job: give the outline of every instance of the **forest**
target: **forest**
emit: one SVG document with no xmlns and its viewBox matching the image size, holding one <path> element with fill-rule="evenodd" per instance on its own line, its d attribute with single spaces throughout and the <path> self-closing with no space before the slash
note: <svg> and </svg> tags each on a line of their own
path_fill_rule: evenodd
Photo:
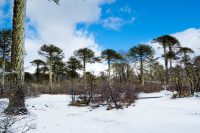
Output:
<svg viewBox="0 0 200 133">
<path fill-rule="evenodd" d="M 169 94 L 169 100 L 180 100 L 192 98 L 200 96 L 200 55 L 191 47 L 184 47 L 176 37 L 170 34 L 165 34 L 158 36 L 154 36 L 150 44 L 140 43 L 132 45 L 130 49 L 126 50 L 104 49 L 98 55 L 91 47 L 83 47 L 75 50 L 69 58 L 65 58 L 65 51 L 55 44 L 50 43 L 44 44 L 40 44 L 41 47 L 37 50 L 37 55 L 41 58 L 36 58 L 30 62 L 35 71 L 33 73 L 26 71 L 24 64 L 25 56 L 31 56 L 25 49 L 25 32 L 26 0 L 14 0 L 12 24 L 12 28 L 4 28 L 0 29 L 0 102 L 0 132 L 4 133 L 19 132 L 28 132 L 37 129 L 34 124 L 26 124 L 33 121 L 31 115 L 34 108 L 36 111 L 36 104 L 31 102 L 31 99 L 36 99 L 41 97 L 47 100 L 45 105 L 47 109 L 54 103 L 52 100 L 59 96 L 67 96 L 69 102 L 64 105 L 69 106 L 68 110 L 74 110 L 78 109 L 83 110 L 92 109 L 91 111 L 99 108 L 109 112 L 108 110 L 116 111 L 129 110 L 134 109 L 140 99 L 151 99 L 159 99 L 161 94 Z M 104 64 L 107 68 L 99 73 L 94 73 L 88 69 L 88 65 L 97 63 Z M 55 6 L 62 4 L 59 0 L 52 0 Z M 157 49 L 162 50 L 162 55 L 158 57 L 156 55 Z M 158 49 L 153 48 L 152 44 L 160 44 Z M 81 132 L 81 130 L 77 130 L 75 126 L 74 132 Z M 55 96 L 50 98 L 49 102 L 47 96 Z M 117 132 L 114 129 L 109 132 Z M 38 106 L 43 104 L 42 100 L 40 105 L 38 102 Z M 85 129 L 85 132 L 92 132 Z M 131 132 L 128 128 L 126 132 Z M 136 130 L 138 133 L 143 131 Z M 143 95 L 149 95 L 144 98 Z M 185 109 L 191 108 L 187 106 Z M 175 106 L 179 104 L 178 101 Z M 58 130 L 62 132 L 65 130 Z M 43 132 L 41 130 L 37 132 Z M 155 96 L 151 94 L 156 94 Z M 152 103 L 157 103 L 153 101 Z M 199 113 L 194 113 L 198 115 Z M 196 130 L 191 131 L 196 132 Z"/>
</svg>

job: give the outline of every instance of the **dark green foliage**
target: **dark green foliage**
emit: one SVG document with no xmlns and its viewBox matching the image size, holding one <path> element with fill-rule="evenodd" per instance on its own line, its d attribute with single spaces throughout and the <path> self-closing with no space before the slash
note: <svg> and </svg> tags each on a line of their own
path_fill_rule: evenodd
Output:
<svg viewBox="0 0 200 133">
<path fill-rule="evenodd" d="M 92 63 L 95 61 L 93 60 L 95 56 L 93 51 L 91 49 L 87 48 L 83 48 L 81 49 L 80 49 L 74 52 L 74 55 L 78 58 L 84 63 L 82 64 L 88 63 Z"/>
<path fill-rule="evenodd" d="M 71 79 L 74 79 L 79 77 L 79 75 L 77 71 L 78 69 L 79 71 L 82 67 L 82 66 L 79 60 L 78 60 L 74 57 L 73 56 L 69 58 L 67 62 L 68 74 Z"/>
<path fill-rule="evenodd" d="M 139 44 L 139 45 L 132 47 L 129 51 L 129 56 L 130 56 L 135 59 L 135 60 L 140 62 L 140 76 L 141 84 L 144 85 L 144 62 L 148 59 L 153 56 L 154 52 L 153 48 L 151 46 L 143 44 Z"/>
<path fill-rule="evenodd" d="M 63 51 L 59 48 L 54 45 L 51 44 L 49 45 L 44 44 L 40 49 L 38 52 L 40 55 L 44 57 L 48 60 L 50 60 L 50 57 L 53 61 L 54 60 L 62 59 L 64 56 Z"/>
<path fill-rule="evenodd" d="M 36 76 L 37 80 L 36 78 L 38 84 L 39 81 L 41 72 L 40 74 L 40 67 L 45 65 L 45 62 L 44 61 L 39 59 L 36 59 L 31 62 L 31 63 L 36 66 L 36 74 L 35 72 Z"/>
<path fill-rule="evenodd" d="M 143 44 L 138 44 L 140 45 L 134 46 L 134 47 L 130 49 L 129 53 L 129 57 L 130 56 L 139 61 L 142 60 L 144 61 L 152 56 L 153 56 L 154 52 L 153 48 L 151 46 Z"/>
<path fill-rule="evenodd" d="M 194 52 L 191 48 L 185 47 L 180 47 L 180 48 L 177 53 L 180 55 L 182 55 L 183 59 L 182 61 L 186 64 L 187 64 L 187 63 L 190 59 L 189 54 L 195 53 Z"/>
<path fill-rule="evenodd" d="M 120 53 L 119 55 L 115 50 L 111 49 L 105 49 L 107 50 L 103 50 L 101 56 L 102 58 L 107 60 L 108 61 L 112 61 L 116 59 L 121 59 Z"/>
</svg>

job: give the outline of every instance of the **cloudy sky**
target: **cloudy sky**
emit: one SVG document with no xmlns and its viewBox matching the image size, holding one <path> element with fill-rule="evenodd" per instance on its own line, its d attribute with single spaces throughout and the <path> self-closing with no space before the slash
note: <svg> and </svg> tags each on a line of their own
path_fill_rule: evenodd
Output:
<svg viewBox="0 0 200 133">
<path fill-rule="evenodd" d="M 199 9 L 200 1 L 198 0 L 173 0 L 97 0 L 60 0 L 60 5 L 55 5 L 54 3 L 47 0 L 27 0 L 26 36 L 26 40 L 25 45 L 27 54 L 25 58 L 26 71 L 34 71 L 35 68 L 31 66 L 30 61 L 36 58 L 40 58 L 37 53 L 38 50 L 42 44 L 54 44 L 64 50 L 66 59 L 73 54 L 74 50 L 85 47 L 89 47 L 95 51 L 97 55 L 104 49 L 109 48 L 117 50 L 127 50 L 131 47 L 140 43 L 146 43 L 151 42 L 152 39 L 160 35 L 169 34 L 176 36 L 180 41 L 182 45 L 191 47 L 195 50 L 196 54 L 200 54 L 200 13 Z M 0 29 L 12 27 L 12 14 L 13 0 L 0 0 Z M 96 72 L 106 69 L 104 64 L 95 64 L 91 65 L 88 65 L 88 70 Z M 158 56 L 160 53 L 157 44 L 152 44 Z"/>
</svg>

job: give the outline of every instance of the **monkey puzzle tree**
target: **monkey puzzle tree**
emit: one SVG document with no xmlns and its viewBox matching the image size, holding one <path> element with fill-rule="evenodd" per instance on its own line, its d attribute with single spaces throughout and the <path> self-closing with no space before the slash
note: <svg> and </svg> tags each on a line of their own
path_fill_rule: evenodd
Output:
<svg viewBox="0 0 200 133">
<path fill-rule="evenodd" d="M 40 66 L 44 65 L 46 63 L 44 61 L 39 59 L 36 59 L 31 62 L 31 63 L 36 66 L 36 81 L 38 85 L 40 74 Z"/>
<path fill-rule="evenodd" d="M 0 31 L 0 50 L 2 57 L 2 62 L 1 60 L 2 64 L 1 66 L 2 68 L 1 83 L 1 93 L 5 92 L 4 91 L 5 81 L 6 62 L 7 62 L 11 52 L 12 38 L 12 31 L 10 30 L 4 30 Z"/>
<path fill-rule="evenodd" d="M 93 97 L 93 93 L 95 85 L 96 80 L 96 76 L 94 75 L 90 72 L 86 72 L 87 83 L 89 87 L 89 98 L 87 102 L 87 105 L 91 102 L 93 98 L 91 97 Z"/>
<path fill-rule="evenodd" d="M 60 78 L 59 79 L 59 75 L 64 75 L 66 71 L 66 66 L 64 62 L 63 63 L 62 59 L 57 58 L 54 63 L 52 67 L 53 69 L 53 71 L 54 75 L 53 73 L 54 77 L 54 82 L 57 83 L 58 82 Z"/>
<path fill-rule="evenodd" d="M 74 53 L 74 54 L 78 59 L 79 57 L 79 59 L 82 63 L 83 67 L 83 71 L 84 73 L 83 74 L 84 78 L 84 82 L 85 90 L 87 90 L 87 86 L 86 71 L 86 63 L 94 63 L 95 59 L 94 61 L 95 55 L 94 53 L 91 49 L 87 48 L 81 48 L 83 49 L 76 50 Z"/>
<path fill-rule="evenodd" d="M 53 87 L 52 78 L 53 75 L 52 70 L 53 64 L 58 60 L 62 60 L 64 57 L 63 51 L 59 48 L 51 44 L 52 45 L 48 45 L 44 44 L 40 49 L 38 52 L 41 56 L 45 57 L 47 62 L 49 66 L 49 90 L 51 94 L 51 92 Z"/>
<path fill-rule="evenodd" d="M 79 70 L 83 67 L 82 66 L 79 60 L 78 60 L 74 57 L 73 56 L 69 58 L 67 62 L 68 74 L 71 79 L 74 79 L 78 77 L 77 69 L 78 70 Z"/>
<path fill-rule="evenodd" d="M 178 49 L 178 54 L 183 55 L 182 59 L 183 57 L 183 61 L 186 68 L 187 67 L 187 63 L 190 59 L 189 54 L 195 53 L 194 52 L 191 48 L 185 47 L 180 47 L 179 51 Z"/>
<path fill-rule="evenodd" d="M 182 55 L 182 59 L 181 62 L 183 62 L 185 67 L 186 68 L 184 68 L 188 79 L 189 79 L 190 84 L 190 88 L 192 95 L 194 92 L 193 88 L 194 84 L 192 81 L 192 80 L 194 77 L 193 78 L 194 65 L 193 65 L 191 61 L 190 63 L 190 58 L 189 54 L 195 53 L 194 52 L 191 48 L 185 47 L 180 47 L 179 51 L 178 49 L 178 54 Z"/>
<path fill-rule="evenodd" d="M 117 102 L 116 101 L 113 95 L 112 87 L 111 82 L 111 71 L 110 73 L 111 69 L 111 65 L 112 61 L 117 60 L 115 59 L 120 59 L 121 58 L 120 54 L 118 54 L 115 50 L 111 49 L 105 49 L 107 50 L 103 50 L 101 54 L 101 57 L 105 60 L 107 61 L 108 67 L 108 79 L 109 85 L 110 95 L 112 99 L 115 104 L 116 108 L 118 108 Z"/>
<path fill-rule="evenodd" d="M 144 85 L 144 62 L 152 56 L 153 56 L 154 52 L 153 48 L 151 46 L 143 44 L 139 44 L 139 45 L 132 47 L 129 51 L 129 55 L 135 59 L 140 62 L 140 77 L 141 77 L 140 79 L 141 85 Z"/>
<path fill-rule="evenodd" d="M 165 35 L 158 37 L 153 40 L 153 43 L 158 43 L 162 46 L 164 51 L 164 55 L 162 56 L 164 56 L 165 64 L 165 80 L 167 84 L 169 81 L 168 65 L 168 60 L 169 58 L 167 56 L 167 51 L 168 53 L 167 48 L 168 46 L 170 50 L 169 49 L 171 56 L 172 54 L 172 46 L 176 44 L 178 44 L 178 40 L 173 37 L 169 35 Z"/>
<path fill-rule="evenodd" d="M 101 57 L 107 61 L 108 69 L 108 79 L 110 83 L 111 77 L 111 62 L 117 59 L 120 59 L 121 58 L 120 54 L 118 54 L 115 50 L 111 49 L 105 49 L 107 50 L 103 50 L 101 54 Z"/>
<path fill-rule="evenodd" d="M 167 53 L 167 56 L 170 61 L 170 68 L 172 68 L 172 59 L 174 59 L 176 55 L 176 53 L 179 47 L 180 47 L 180 43 L 178 39 L 173 36 L 169 35 L 166 35 L 165 38 L 167 39 L 168 43 L 168 47 L 169 49 Z"/>
<path fill-rule="evenodd" d="M 12 63 L 13 79 L 13 84 L 14 84 L 11 89 L 11 93 L 9 99 L 9 105 L 7 109 L 6 110 L 7 113 L 14 113 L 19 114 L 20 112 L 25 113 L 27 112 L 27 109 L 25 108 L 24 95 L 24 49 L 25 31 L 25 27 L 24 22 L 25 24 L 26 5 L 26 0 L 14 0 L 13 15 L 13 23 L 12 42 Z M 59 0 L 51 0 L 58 4 Z"/>
</svg>

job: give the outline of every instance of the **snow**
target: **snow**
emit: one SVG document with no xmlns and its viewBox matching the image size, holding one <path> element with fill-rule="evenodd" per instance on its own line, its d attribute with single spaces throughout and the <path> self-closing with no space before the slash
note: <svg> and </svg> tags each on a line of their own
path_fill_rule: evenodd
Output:
<svg viewBox="0 0 200 133">
<path fill-rule="evenodd" d="M 167 91 L 160 91 L 162 92 L 149 94 L 141 93 L 138 98 L 145 98 L 137 100 L 135 104 L 129 107 L 122 110 L 115 110 L 107 111 L 105 107 L 100 107 L 96 109 L 92 109 L 88 107 L 76 107 L 68 106 L 71 99 L 71 97 L 67 95 L 42 95 L 38 97 L 26 99 L 26 103 L 27 107 L 31 113 L 35 116 L 35 121 L 34 121 L 37 125 L 37 129 L 31 131 L 31 133 L 82 133 L 124 133 L 166 133 L 199 133 L 200 119 L 200 97 L 194 97 L 175 99 L 171 99 L 172 93 Z M 0 99 L 0 103 L 4 102 L 4 103 L 9 101 L 6 99 Z M 147 98 L 148 97 L 159 97 L 157 98 Z"/>
</svg>

